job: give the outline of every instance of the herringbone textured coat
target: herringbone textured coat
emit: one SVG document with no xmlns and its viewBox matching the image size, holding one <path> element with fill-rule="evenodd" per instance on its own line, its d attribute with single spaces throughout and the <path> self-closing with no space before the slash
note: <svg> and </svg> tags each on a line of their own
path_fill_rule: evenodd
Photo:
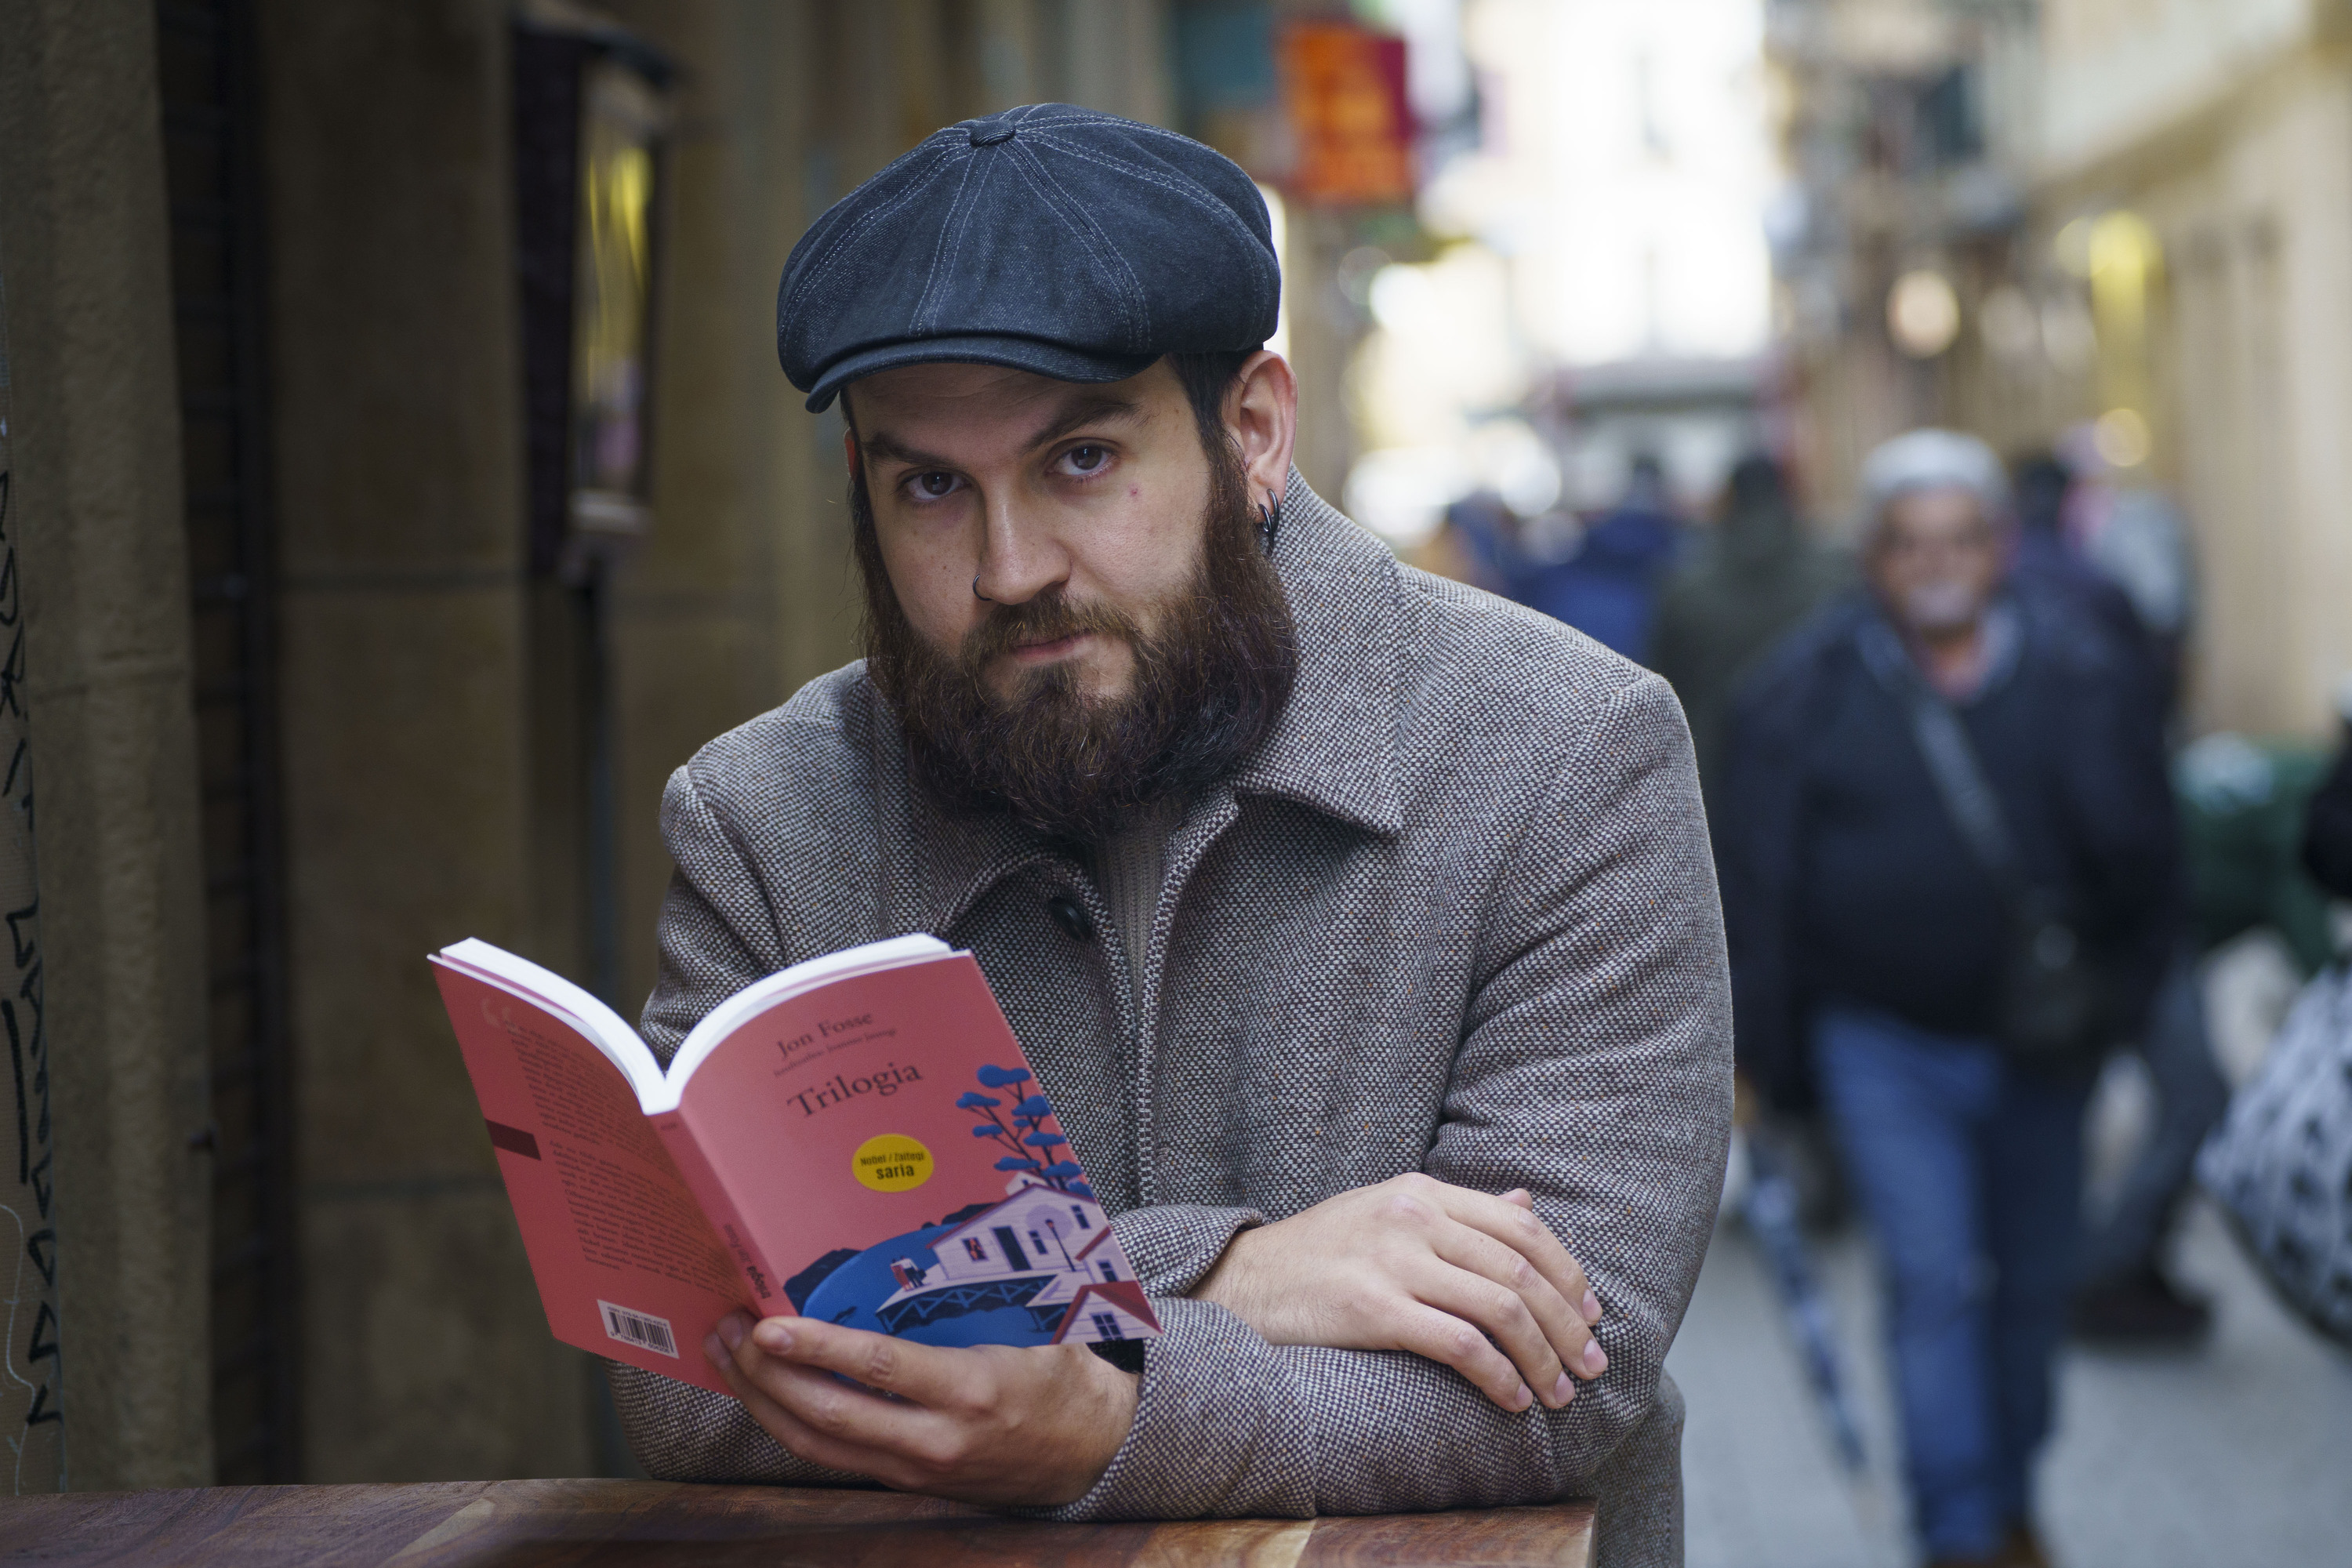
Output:
<svg viewBox="0 0 2352 1568">
<path fill-rule="evenodd" d="M 1195 799 L 1172 837 L 1138 1008 L 1118 929 L 1082 862 L 1003 820 L 949 819 L 908 786 L 897 725 L 856 664 L 709 745 L 670 780 L 661 820 L 677 870 L 660 921 L 661 978 L 645 1013 L 645 1034 L 665 1056 L 708 1009 L 756 977 L 839 947 L 926 930 L 977 954 L 1168 1330 L 1150 1349 L 1133 1430 L 1097 1488 L 1056 1517 L 1304 1516 L 1600 1498 L 1602 1560 L 1619 1565 L 1680 1562 L 1679 1399 L 1660 1367 L 1692 1290 L 1718 1198 L 1730 1112 L 1730 1009 L 1718 905 L 1685 723 L 1664 683 L 1558 623 L 1400 564 L 1294 476 L 1275 558 L 1299 627 L 1299 678 L 1279 731 L 1228 783 Z M 1270 1345 L 1225 1309 L 1183 1298 L 1237 1230 L 1411 1170 L 1495 1193 L 1523 1184 L 1594 1281 L 1611 1367 L 1564 1411 L 1503 1412 L 1452 1370 L 1412 1354 Z M 641 1461 L 659 1477 L 848 1482 L 793 1458 L 730 1399 L 615 1366 L 620 1414 Z M 1065 895 L 1090 912 L 1092 933 L 1074 938 L 1047 910 Z"/>
</svg>

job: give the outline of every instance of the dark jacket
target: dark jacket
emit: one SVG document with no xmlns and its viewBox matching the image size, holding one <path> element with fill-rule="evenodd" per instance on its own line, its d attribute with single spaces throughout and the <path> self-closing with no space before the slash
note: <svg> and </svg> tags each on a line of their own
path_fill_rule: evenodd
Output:
<svg viewBox="0 0 2352 1568">
<path fill-rule="evenodd" d="M 1826 609 L 1768 658 L 1736 701 L 1717 847 L 1733 969 L 1739 1062 L 1757 1082 L 1785 1105 L 1806 1098 L 1801 1044 L 1807 1015 L 1827 1001 L 1886 1011 L 1924 1029 L 1958 1036 L 1989 1035 L 2008 924 L 2001 897 L 1951 822 L 1915 743 L 1904 707 L 1864 661 L 1864 628 L 1884 626 L 1872 601 L 1856 594 Z M 1958 711 L 2034 883 L 2066 896 L 2081 928 L 2121 984 L 2134 1016 L 2152 994 L 2177 912 L 2177 838 L 2163 759 L 2135 678 L 2109 640 L 2040 595 L 2026 593 L 2006 600 L 2016 633 L 2013 655 Z"/>
<path fill-rule="evenodd" d="M 2329 775 L 2309 802 L 2303 847 L 2304 863 L 2314 880 L 2336 898 L 2352 900 L 2352 739 L 2348 738 Z"/>
</svg>

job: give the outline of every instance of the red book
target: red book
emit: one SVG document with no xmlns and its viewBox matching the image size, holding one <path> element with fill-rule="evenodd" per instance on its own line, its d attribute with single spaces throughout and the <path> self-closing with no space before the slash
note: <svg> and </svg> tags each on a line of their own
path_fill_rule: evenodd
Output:
<svg viewBox="0 0 2352 1568">
<path fill-rule="evenodd" d="M 929 936 L 911 935 L 844 951 L 767 976 L 718 1006 L 684 1039 L 667 1072 L 618 1014 L 558 975 L 478 940 L 460 942 L 432 957 L 555 1337 L 573 1345 L 715 1391 L 728 1392 L 700 1346 L 726 1312 L 812 1316 L 936 1345 L 1034 1344 L 1150 1338 L 1160 1328 L 975 961 Z"/>
</svg>

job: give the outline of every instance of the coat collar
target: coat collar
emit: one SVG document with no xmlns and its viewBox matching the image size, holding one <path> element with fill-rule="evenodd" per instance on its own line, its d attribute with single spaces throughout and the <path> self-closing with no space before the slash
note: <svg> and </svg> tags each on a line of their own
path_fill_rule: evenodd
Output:
<svg viewBox="0 0 2352 1568">
<path fill-rule="evenodd" d="M 1273 736 L 1232 778 L 1235 792 L 1289 799 L 1373 833 L 1391 837 L 1402 831 L 1398 752 L 1401 626 L 1399 566 L 1388 549 L 1316 494 L 1293 468 L 1273 557 L 1296 621 L 1298 656 L 1295 689 Z"/>
<path fill-rule="evenodd" d="M 1400 648 L 1399 567 L 1386 548 L 1313 492 L 1293 468 L 1273 557 L 1296 622 L 1298 659 L 1294 690 L 1273 735 L 1226 783 L 1232 793 L 1290 800 L 1368 832 L 1391 837 L 1402 831 L 1398 758 Z M 866 684 L 888 911 L 883 929 L 944 931 L 995 883 L 1031 866 L 1067 864 L 1066 853 L 1001 815 L 951 816 L 913 786 L 908 775 L 902 731 L 877 694 Z"/>
</svg>

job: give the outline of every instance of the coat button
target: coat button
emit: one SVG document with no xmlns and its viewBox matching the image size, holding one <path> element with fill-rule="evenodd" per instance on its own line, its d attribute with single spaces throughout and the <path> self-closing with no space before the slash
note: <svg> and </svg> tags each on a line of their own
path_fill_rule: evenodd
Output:
<svg viewBox="0 0 2352 1568">
<path fill-rule="evenodd" d="M 1076 941 L 1084 942 L 1090 940 L 1094 932 L 1093 921 L 1085 909 L 1075 900 L 1065 894 L 1055 896 L 1047 901 L 1049 912 L 1068 936 Z"/>
</svg>

